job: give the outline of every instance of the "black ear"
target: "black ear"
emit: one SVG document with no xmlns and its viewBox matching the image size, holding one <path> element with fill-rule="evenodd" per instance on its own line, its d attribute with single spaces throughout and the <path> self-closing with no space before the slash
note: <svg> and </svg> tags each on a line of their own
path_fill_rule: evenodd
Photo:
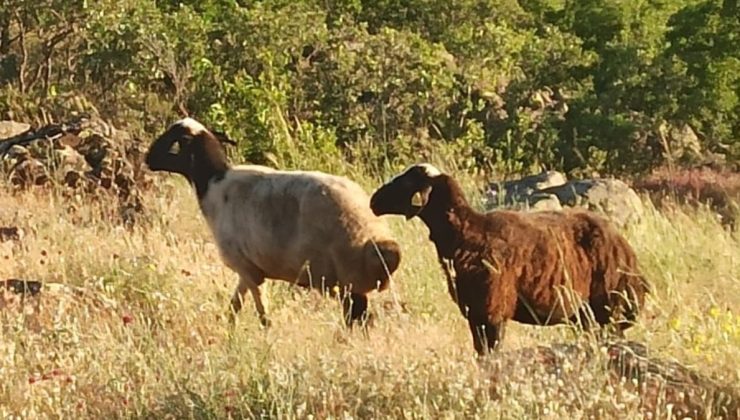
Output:
<svg viewBox="0 0 740 420">
<path fill-rule="evenodd" d="M 212 131 L 212 134 L 223 144 L 227 144 L 233 146 L 237 146 L 237 142 L 231 139 L 226 133 L 219 131 Z"/>
<path fill-rule="evenodd" d="M 407 221 L 408 220 L 418 215 L 423 209 L 427 205 L 432 188 L 431 186 L 425 186 L 420 190 L 416 191 L 412 196 L 408 204 L 405 216 Z"/>
</svg>

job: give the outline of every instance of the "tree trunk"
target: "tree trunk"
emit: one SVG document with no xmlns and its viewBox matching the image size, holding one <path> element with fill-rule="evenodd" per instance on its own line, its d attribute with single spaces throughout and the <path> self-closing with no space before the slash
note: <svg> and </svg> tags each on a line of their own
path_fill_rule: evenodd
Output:
<svg viewBox="0 0 740 420">
<path fill-rule="evenodd" d="M 6 56 L 10 51 L 11 38 L 10 35 L 10 20 L 8 16 L 3 16 L 2 20 L 0 20 L 0 56 Z"/>
<path fill-rule="evenodd" d="M 18 75 L 19 87 L 21 94 L 26 94 L 26 76 L 28 61 L 28 54 L 26 42 L 26 32 L 24 21 L 20 15 L 16 10 L 15 16 L 18 22 L 19 29 L 19 33 L 18 37 L 20 45 L 21 51 L 21 60 L 19 64 Z"/>
</svg>

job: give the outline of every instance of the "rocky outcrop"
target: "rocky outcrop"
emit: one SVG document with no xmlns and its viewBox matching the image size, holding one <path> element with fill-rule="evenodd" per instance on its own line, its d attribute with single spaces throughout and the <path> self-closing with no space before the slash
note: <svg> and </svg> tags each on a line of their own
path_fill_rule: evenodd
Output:
<svg viewBox="0 0 740 420">
<path fill-rule="evenodd" d="M 569 399 L 577 389 L 573 387 L 574 383 L 588 383 L 589 377 L 599 384 L 603 383 L 599 372 L 607 371 L 608 385 L 612 390 L 620 389 L 639 396 L 636 406 L 646 418 L 664 417 L 666 412 L 672 413 L 673 418 L 714 418 L 735 419 L 740 417 L 740 395 L 738 389 L 718 383 L 694 370 L 675 361 L 660 358 L 651 353 L 646 345 L 633 341 L 609 341 L 601 343 L 587 341 L 574 344 L 555 343 L 548 346 L 527 347 L 499 353 L 491 362 L 493 388 L 505 387 L 504 381 L 513 376 L 525 375 L 542 378 L 544 392 L 555 398 Z"/>
<path fill-rule="evenodd" d="M 600 212 L 607 216 L 614 223 L 619 226 L 624 226 L 639 219 L 643 211 L 643 205 L 637 193 L 621 180 L 607 178 L 601 179 L 567 180 L 563 174 L 555 171 L 547 171 L 539 174 L 505 182 L 500 185 L 492 184 L 487 192 L 487 208 L 492 209 L 500 207 L 506 207 L 531 210 L 558 210 L 564 207 L 581 207 Z"/>
<path fill-rule="evenodd" d="M 51 124 L 34 130 L 27 125 L 10 121 L 0 121 L 0 176 L 16 190 L 25 190 L 30 188 L 56 186 L 61 187 L 66 194 L 84 194 L 88 196 L 111 196 L 119 201 L 121 220 L 126 224 L 134 223 L 136 216 L 143 208 L 140 190 L 149 186 L 149 180 L 145 178 L 142 164 L 144 148 L 139 141 L 124 131 L 118 130 L 100 119 L 79 118 L 68 124 Z"/>
</svg>

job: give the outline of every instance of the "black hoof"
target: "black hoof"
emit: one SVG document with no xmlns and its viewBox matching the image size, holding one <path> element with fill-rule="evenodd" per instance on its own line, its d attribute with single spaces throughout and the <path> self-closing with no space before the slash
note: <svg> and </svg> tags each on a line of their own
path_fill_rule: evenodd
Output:
<svg viewBox="0 0 740 420">
<path fill-rule="evenodd" d="M 264 317 L 260 317 L 260 323 L 263 328 L 263 329 L 267 329 L 271 327 L 272 323 L 271 322 L 268 318 Z"/>
</svg>

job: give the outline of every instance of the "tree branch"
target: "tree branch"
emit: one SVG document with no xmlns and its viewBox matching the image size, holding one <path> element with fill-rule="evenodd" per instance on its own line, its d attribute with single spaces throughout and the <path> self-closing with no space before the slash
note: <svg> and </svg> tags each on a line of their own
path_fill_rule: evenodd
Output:
<svg viewBox="0 0 740 420">
<path fill-rule="evenodd" d="M 12 41 L 10 35 L 10 17 L 4 17 L 0 23 L 1 26 L 0 31 L 0 55 L 4 55 L 8 54 L 10 50 L 10 46 Z"/>
<path fill-rule="evenodd" d="M 52 66 L 52 60 L 56 46 L 67 38 L 70 34 L 74 33 L 76 28 L 72 24 L 66 28 L 53 35 L 50 39 L 45 42 L 44 47 L 46 66 L 45 64 L 46 71 L 44 81 L 44 90 L 47 92 L 51 84 Z"/>
<path fill-rule="evenodd" d="M 14 17 L 17 19 L 19 27 L 19 33 L 18 37 L 20 45 L 21 53 L 21 61 L 19 65 L 19 72 L 18 76 L 19 82 L 19 86 L 21 94 L 26 94 L 26 82 L 25 77 L 27 69 L 28 58 L 28 54 L 25 37 L 26 33 L 25 24 L 18 11 L 16 10 L 14 13 Z"/>
</svg>

